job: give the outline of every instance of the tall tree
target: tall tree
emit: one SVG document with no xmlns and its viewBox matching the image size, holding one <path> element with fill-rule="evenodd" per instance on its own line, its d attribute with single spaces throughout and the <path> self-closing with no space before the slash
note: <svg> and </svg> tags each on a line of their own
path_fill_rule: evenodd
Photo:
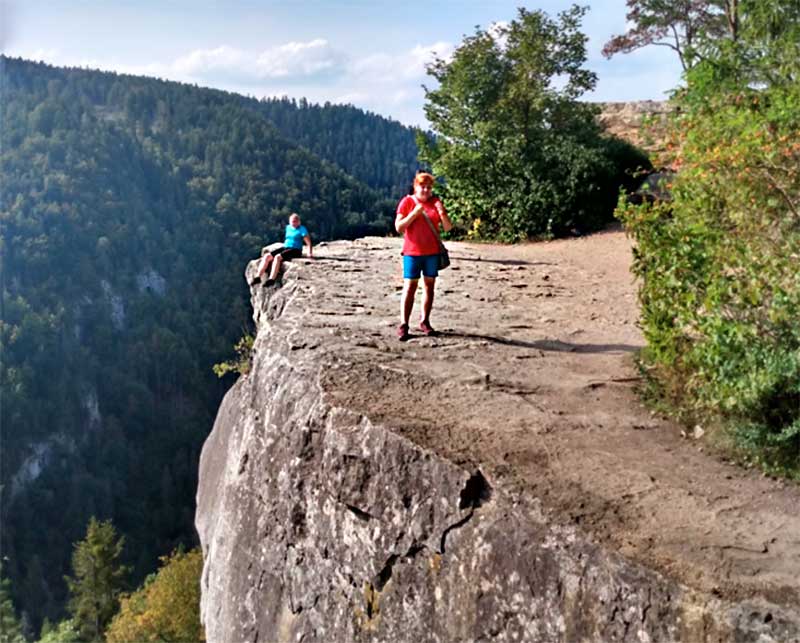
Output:
<svg viewBox="0 0 800 643">
<path fill-rule="evenodd" d="M 738 10 L 739 0 L 627 0 L 628 11 L 626 18 L 631 27 L 623 34 L 615 36 L 604 45 L 603 55 L 609 58 L 618 53 L 628 53 L 647 46 L 661 46 L 670 48 L 677 53 L 684 71 L 690 68 L 703 56 L 698 46 L 702 41 L 711 41 L 728 37 L 735 40 L 738 34 Z"/>
<path fill-rule="evenodd" d="M 512 241 L 538 235 L 559 235 L 573 228 L 591 228 L 612 215 L 617 189 L 617 167 L 595 121 L 596 108 L 577 99 L 596 85 L 596 75 L 584 68 L 587 41 L 579 26 L 586 9 L 574 6 L 553 20 L 541 11 L 519 10 L 517 19 L 510 24 L 477 31 L 462 42 L 449 62 L 438 59 L 427 69 L 440 86 L 426 91 L 426 116 L 434 128 L 435 138 L 418 137 L 422 160 L 430 164 L 435 174 L 445 177 L 447 196 L 457 225 L 474 235 Z"/>
<path fill-rule="evenodd" d="M 119 607 L 119 597 L 128 569 L 118 562 L 124 543 L 124 536 L 117 537 L 116 531 L 110 521 L 101 522 L 92 516 L 89 522 L 85 539 L 75 544 L 72 560 L 73 576 L 66 579 L 71 596 L 69 606 L 74 622 L 82 637 L 91 641 L 102 641 L 106 627 Z"/>
</svg>

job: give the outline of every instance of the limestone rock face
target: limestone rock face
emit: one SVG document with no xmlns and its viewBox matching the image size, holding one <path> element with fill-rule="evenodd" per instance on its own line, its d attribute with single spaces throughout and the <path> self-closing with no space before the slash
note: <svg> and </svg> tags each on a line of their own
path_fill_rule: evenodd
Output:
<svg viewBox="0 0 800 643">
<path fill-rule="evenodd" d="M 204 554 L 201 612 L 209 642 L 342 641 L 648 641 L 797 640 L 800 618 L 794 609 L 757 596 L 736 600 L 681 583 L 596 541 L 569 521 L 556 520 L 530 485 L 518 483 L 513 471 L 479 455 L 459 457 L 431 447 L 446 425 L 469 425 L 469 418 L 443 417 L 440 426 L 420 422 L 419 400 L 438 394 L 435 382 L 421 389 L 409 383 L 406 415 L 381 411 L 382 377 L 403 379 L 402 360 L 419 360 L 419 352 L 396 353 L 392 325 L 379 323 L 397 304 L 390 285 L 400 243 L 396 240 L 370 240 L 319 248 L 317 262 L 289 264 L 280 286 L 252 290 L 257 333 L 251 371 L 227 393 L 202 453 L 196 522 Z M 466 335 L 452 331 L 437 347 L 459 351 Z M 372 396 L 372 413 L 360 402 L 344 403 L 336 391 L 348 390 L 353 400 Z M 360 285 L 366 292 L 351 299 L 337 279 Z M 480 374 L 469 390 L 485 391 L 494 380 Z M 466 247 L 456 246 L 454 267 L 465 266 Z M 377 367 L 365 383 L 357 375 L 364 364 Z M 452 434 L 451 442 L 473 442 L 466 431 Z M 557 269 L 547 268 L 546 284 L 559 280 Z M 502 349 L 532 351 L 531 347 L 508 345 Z M 369 279 L 389 285 L 381 292 Z M 441 295 L 454 297 L 444 283 Z M 483 418 L 488 433 L 492 419 Z"/>
<path fill-rule="evenodd" d="M 653 155 L 664 150 L 666 117 L 670 114 L 672 109 L 667 101 L 649 101 L 613 102 L 600 103 L 601 112 L 598 118 L 599 122 L 607 132 L 625 140 Z M 649 124 L 648 129 L 642 129 L 645 123 Z"/>
</svg>

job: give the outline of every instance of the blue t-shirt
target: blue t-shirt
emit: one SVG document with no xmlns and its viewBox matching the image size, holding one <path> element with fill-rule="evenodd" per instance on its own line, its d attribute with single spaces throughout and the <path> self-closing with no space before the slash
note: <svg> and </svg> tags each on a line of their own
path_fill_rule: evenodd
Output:
<svg viewBox="0 0 800 643">
<path fill-rule="evenodd" d="M 284 246 L 288 248 L 303 249 L 303 238 L 309 234 L 306 228 L 302 225 L 297 228 L 287 224 L 286 228 Z"/>
</svg>

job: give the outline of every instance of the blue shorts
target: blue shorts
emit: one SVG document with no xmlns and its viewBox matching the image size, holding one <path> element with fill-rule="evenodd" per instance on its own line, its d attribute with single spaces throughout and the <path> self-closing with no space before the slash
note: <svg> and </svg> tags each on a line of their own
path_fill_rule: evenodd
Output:
<svg viewBox="0 0 800 643">
<path fill-rule="evenodd" d="M 403 277 L 406 279 L 419 279 L 421 272 L 425 277 L 434 278 L 438 277 L 438 254 L 433 255 L 413 256 L 403 255 Z"/>
</svg>

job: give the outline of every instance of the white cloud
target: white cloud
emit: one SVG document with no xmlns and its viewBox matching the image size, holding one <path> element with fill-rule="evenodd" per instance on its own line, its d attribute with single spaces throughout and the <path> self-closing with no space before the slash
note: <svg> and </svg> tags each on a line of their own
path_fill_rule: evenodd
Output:
<svg viewBox="0 0 800 643">
<path fill-rule="evenodd" d="M 421 81 L 425 78 L 427 65 L 433 62 L 437 57 L 446 60 L 451 58 L 454 48 L 451 43 L 443 42 L 437 42 L 429 45 L 417 45 L 411 49 L 394 55 L 383 53 L 373 54 L 351 64 L 349 70 L 350 75 L 355 80 L 366 83 L 394 84 L 404 81 Z"/>
<path fill-rule="evenodd" d="M 334 49 L 325 39 L 316 39 L 306 42 L 291 42 L 258 52 L 243 50 L 225 45 L 210 49 L 199 49 L 177 59 L 168 67 L 173 74 L 183 78 L 211 80 L 217 82 L 251 83 L 278 80 L 282 82 L 303 80 L 322 75 L 336 75 L 342 72 L 347 61 L 346 55 Z"/>
<path fill-rule="evenodd" d="M 208 50 L 196 50 L 175 60 L 171 65 L 172 69 L 178 73 L 196 76 L 201 76 L 213 72 L 239 70 L 247 66 L 247 56 L 243 51 L 225 45 Z"/>
<path fill-rule="evenodd" d="M 310 77 L 323 73 L 339 73 L 342 69 L 347 60 L 344 54 L 336 50 L 325 39 L 316 39 L 309 42 L 291 42 L 263 52 L 258 56 L 255 62 L 255 70 L 260 78 Z"/>
<path fill-rule="evenodd" d="M 411 92 L 404 89 L 394 91 L 390 98 L 392 104 L 401 104 L 407 101 L 411 98 Z"/>
<path fill-rule="evenodd" d="M 451 43 L 443 42 L 438 42 L 431 45 L 416 45 L 409 53 L 409 65 L 407 69 L 407 77 L 422 78 L 426 76 L 426 66 L 437 58 L 445 60 L 446 62 L 450 60 L 455 48 Z"/>
<path fill-rule="evenodd" d="M 52 48 L 38 48 L 34 50 L 24 50 L 10 54 L 14 56 L 19 56 L 25 59 L 40 62 L 44 62 L 52 64 L 62 64 L 56 62 L 61 58 L 59 50 Z"/>
</svg>

